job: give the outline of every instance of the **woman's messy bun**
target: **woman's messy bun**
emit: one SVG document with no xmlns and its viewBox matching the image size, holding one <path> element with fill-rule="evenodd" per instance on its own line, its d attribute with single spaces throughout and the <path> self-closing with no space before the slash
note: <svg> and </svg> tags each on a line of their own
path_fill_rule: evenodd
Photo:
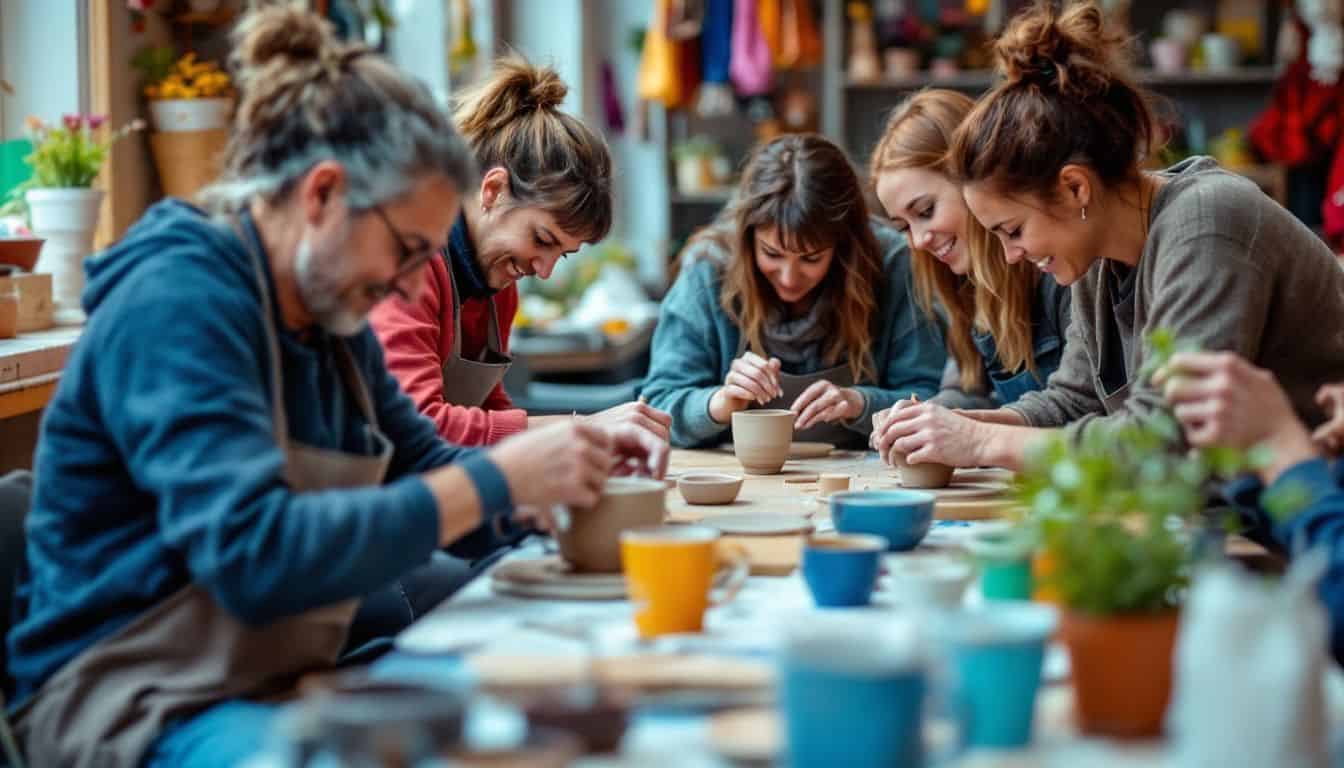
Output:
<svg viewBox="0 0 1344 768">
<path fill-rule="evenodd" d="M 601 239 L 609 231 L 613 217 L 612 166 L 609 150 L 604 140 L 581 121 L 559 109 L 569 89 L 552 67 L 534 65 L 516 54 L 497 61 L 490 77 L 457 98 L 453 119 L 471 146 L 482 171 L 501 166 L 509 172 L 509 191 L 517 204 L 539 207 L 555 215 L 557 224 L 569 235 L 590 242 Z"/>
<path fill-rule="evenodd" d="M 1041 0 L 1014 18 L 994 46 L 997 63 L 1004 79 L 979 102 L 955 134 L 949 156 L 949 169 L 963 184 L 991 180 L 996 187 L 1051 197 L 1061 169 L 1067 164 L 1086 164 L 1107 184 L 1133 179 L 1143 161 L 1160 149 L 1162 135 L 1151 95 L 1135 83 L 1129 68 L 1130 40 L 1109 24 L 1095 0 L 1067 1 L 1061 9 L 1048 0 Z"/>
<path fill-rule="evenodd" d="M 1130 41 L 1123 33 L 1107 28 L 1103 10 L 1090 3 L 1075 4 L 1058 11 L 1048 2 L 1028 12 L 1011 25 L 994 44 L 996 63 L 1008 83 L 1033 83 L 1077 99 L 1086 99 L 1104 93 L 1116 78 L 1128 78 Z"/>
<path fill-rule="evenodd" d="M 498 60 L 490 77 L 458 98 L 454 115 L 458 127 L 469 139 L 474 136 L 487 135 L 505 128 L 509 123 L 539 110 L 555 113 L 567 94 L 568 88 L 553 68 L 536 66 L 517 56 L 511 56 Z"/>
</svg>

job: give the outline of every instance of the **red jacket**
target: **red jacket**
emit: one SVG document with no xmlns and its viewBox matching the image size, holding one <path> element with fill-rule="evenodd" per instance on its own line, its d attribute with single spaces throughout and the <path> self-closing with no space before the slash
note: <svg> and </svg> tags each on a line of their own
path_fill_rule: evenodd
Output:
<svg viewBox="0 0 1344 768">
<path fill-rule="evenodd" d="M 453 296 L 447 259 L 433 258 L 419 299 L 413 305 L 395 297 L 379 303 L 370 315 L 370 324 L 383 344 L 387 365 L 420 412 L 435 422 L 439 435 L 458 445 L 476 446 L 492 444 L 511 434 L 525 430 L 527 423 L 527 412 L 515 408 L 501 385 L 495 386 L 481 407 L 466 407 L 445 402 L 442 390 L 442 364 L 451 353 L 453 340 Z M 487 344 L 489 300 L 469 299 L 462 303 L 461 318 L 463 356 L 476 358 Z M 512 323 L 518 306 L 517 287 L 512 285 L 494 296 L 502 344 L 506 353 Z"/>
</svg>

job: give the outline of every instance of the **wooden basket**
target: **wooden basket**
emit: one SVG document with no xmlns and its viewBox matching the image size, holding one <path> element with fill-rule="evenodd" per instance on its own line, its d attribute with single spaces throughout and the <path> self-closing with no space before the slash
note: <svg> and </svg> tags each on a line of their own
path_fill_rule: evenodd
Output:
<svg viewBox="0 0 1344 768">
<path fill-rule="evenodd" d="M 161 132 L 150 135 L 150 144 L 155 160 L 164 194 L 172 197 L 191 198 L 202 188 L 215 180 L 220 173 L 224 147 L 228 143 L 228 130 L 210 130 L 206 131 Z"/>
</svg>

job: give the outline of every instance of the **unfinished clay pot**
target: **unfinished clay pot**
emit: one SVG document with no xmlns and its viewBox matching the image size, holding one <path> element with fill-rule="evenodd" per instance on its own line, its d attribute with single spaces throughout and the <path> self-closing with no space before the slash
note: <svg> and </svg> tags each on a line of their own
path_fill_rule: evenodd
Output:
<svg viewBox="0 0 1344 768">
<path fill-rule="evenodd" d="M 907 463 L 903 454 L 893 451 L 888 455 L 889 463 L 897 469 L 900 482 L 904 488 L 917 489 L 932 489 L 943 488 L 949 485 L 955 468 L 945 464 L 923 462 L 916 464 Z"/>
<path fill-rule="evenodd" d="M 620 534 L 627 529 L 661 524 L 664 520 L 666 487 L 663 481 L 631 477 L 614 477 L 608 479 L 601 498 L 596 506 L 589 508 L 573 508 L 569 528 L 555 535 L 561 554 L 578 572 L 621 573 Z"/>
<path fill-rule="evenodd" d="M 677 487 L 685 501 L 690 504 L 701 505 L 719 505 L 732 503 L 737 497 L 743 483 L 742 476 L 719 473 L 697 472 L 681 476 L 677 482 Z"/>
<path fill-rule="evenodd" d="M 776 409 L 762 409 L 735 412 L 732 416 L 732 423 L 734 452 L 747 474 L 761 475 L 778 473 L 787 461 L 792 443 L 793 427 L 796 416 L 790 410 Z"/>
</svg>

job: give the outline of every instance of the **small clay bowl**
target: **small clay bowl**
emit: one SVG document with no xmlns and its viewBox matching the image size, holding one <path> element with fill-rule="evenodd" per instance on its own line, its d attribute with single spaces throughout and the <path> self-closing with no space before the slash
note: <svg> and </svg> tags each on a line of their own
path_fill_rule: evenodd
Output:
<svg viewBox="0 0 1344 768">
<path fill-rule="evenodd" d="M 732 503 L 738 497 L 743 481 L 743 476 L 718 473 L 689 473 L 678 477 L 677 488 L 687 503 L 697 505 L 719 505 Z"/>
</svg>

